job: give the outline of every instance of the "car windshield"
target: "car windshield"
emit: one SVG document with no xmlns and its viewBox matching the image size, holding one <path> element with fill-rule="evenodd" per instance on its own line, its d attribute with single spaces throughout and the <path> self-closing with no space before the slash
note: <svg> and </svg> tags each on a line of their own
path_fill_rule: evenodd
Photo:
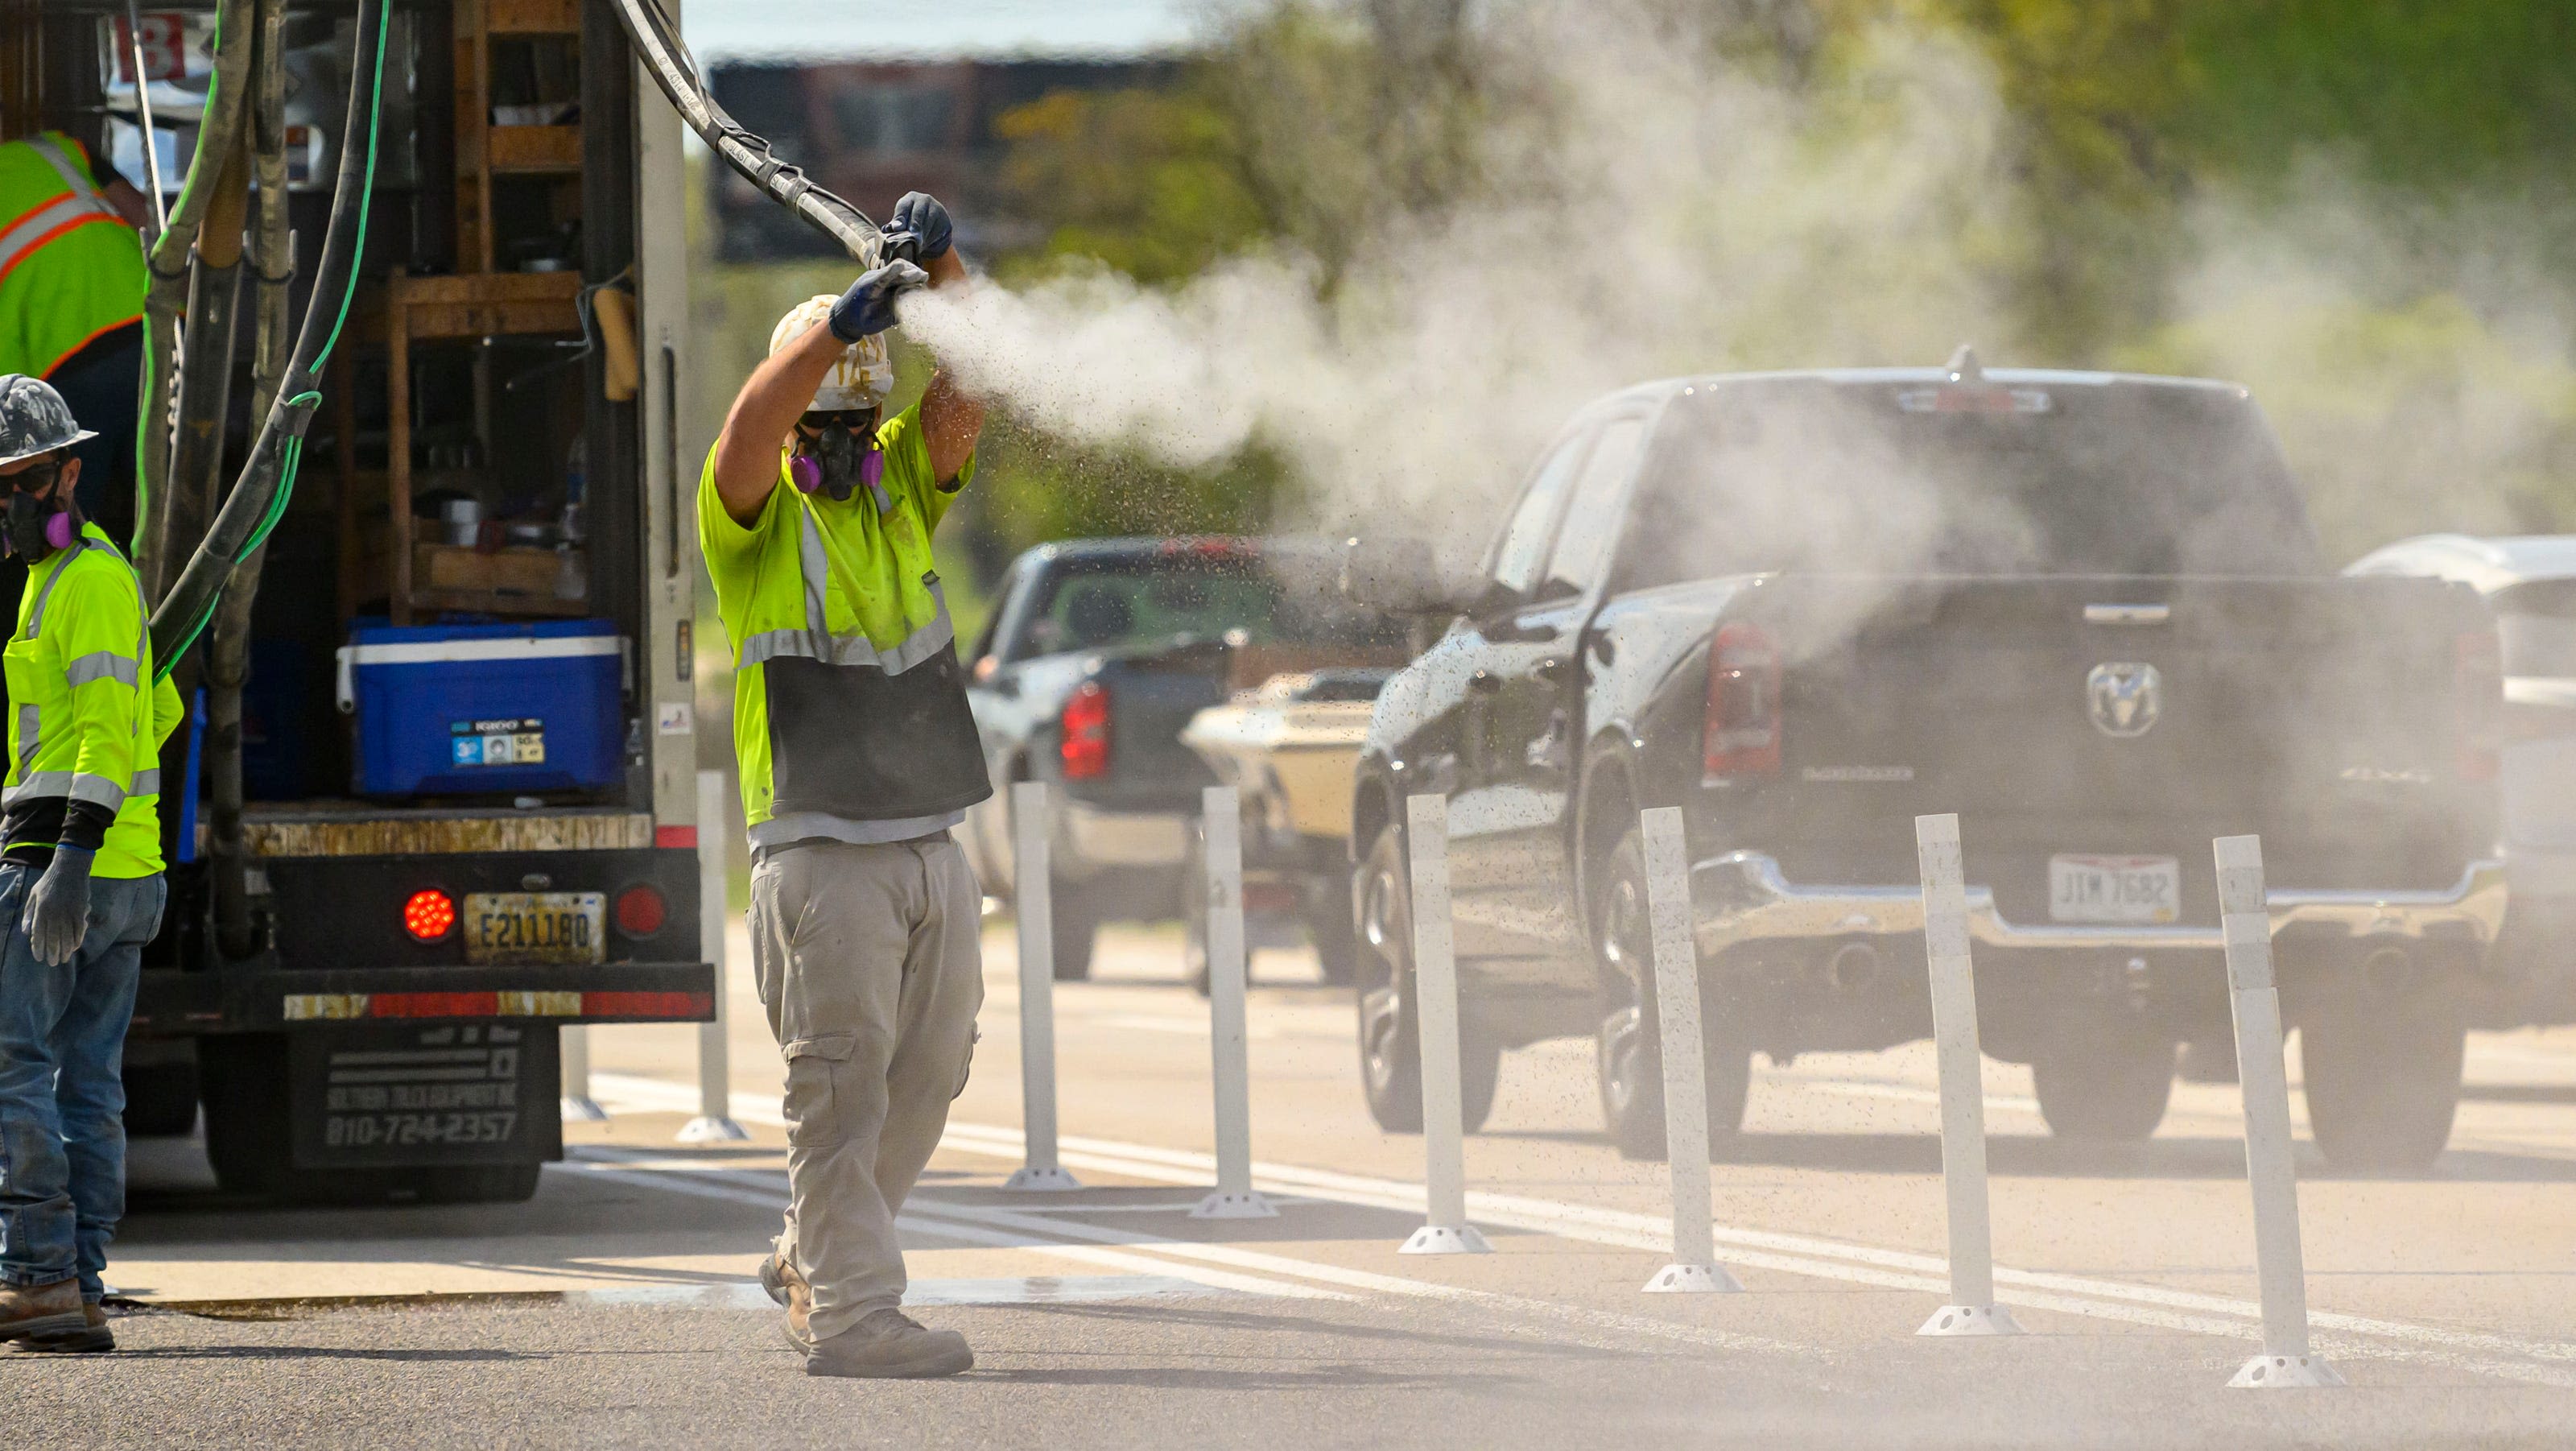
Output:
<svg viewBox="0 0 2576 1451">
<path fill-rule="evenodd" d="M 1323 551 L 1269 551 L 1182 545 L 1148 554 L 1066 558 L 1042 581 L 1011 658 L 1076 650 L 1109 650 L 1224 638 L 1240 630 L 1242 642 L 1256 644 L 1363 646 L 1400 643 L 1401 633 L 1340 597 L 1335 587 L 1336 561 Z"/>
<path fill-rule="evenodd" d="M 2294 482 L 2261 413 L 2235 390 L 2164 383 L 1943 385 L 1785 380 L 1724 386 L 1680 399 L 1658 431 L 1655 456 L 1621 551 L 1628 586 L 1757 571 L 1886 574 L 2311 574 L 2322 567 Z"/>
</svg>

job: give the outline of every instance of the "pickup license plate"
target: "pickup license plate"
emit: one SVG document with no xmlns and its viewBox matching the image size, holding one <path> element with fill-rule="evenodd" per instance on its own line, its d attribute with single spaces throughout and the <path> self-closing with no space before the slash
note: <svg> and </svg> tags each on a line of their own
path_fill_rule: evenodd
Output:
<svg viewBox="0 0 2576 1451">
<path fill-rule="evenodd" d="M 2134 924 L 2168 924 L 2178 920 L 2180 876 L 2178 859 L 2170 857 L 2063 854 L 2052 856 L 2049 866 L 2051 918 L 2063 922 Z"/>
<path fill-rule="evenodd" d="M 555 892 L 547 893 L 475 893 L 465 896 L 463 921 L 468 962 L 476 964 L 598 964 L 604 962 L 605 894 L 597 892 Z"/>
</svg>

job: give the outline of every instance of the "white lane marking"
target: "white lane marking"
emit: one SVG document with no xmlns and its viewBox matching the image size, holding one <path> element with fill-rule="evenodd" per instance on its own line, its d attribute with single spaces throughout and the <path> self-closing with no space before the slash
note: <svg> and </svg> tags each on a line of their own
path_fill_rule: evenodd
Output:
<svg viewBox="0 0 2576 1451">
<path fill-rule="evenodd" d="M 609 1166 L 624 1161 L 617 1151 L 594 1146 L 579 1150 L 563 1167 L 612 1181 L 783 1211 L 788 1203 L 782 1171 L 633 1169 Z M 897 1228 L 921 1235 L 989 1247 L 1037 1249 L 1053 1257 L 1133 1272 L 1170 1273 L 1175 1268 L 1163 1261 L 1129 1253 L 1074 1244 L 964 1222 L 934 1221 L 909 1213 L 897 1216 Z M 1348 1295 L 1307 1285 L 1193 1267 L 1178 1272 L 1210 1288 L 1275 1297 L 1348 1300 Z"/>
<path fill-rule="evenodd" d="M 1939 1106 L 1938 1090 L 1862 1080 L 1850 1080 L 1764 1075 L 1758 1081 L 1773 1087 L 1815 1090 L 1844 1096 Z M 1990 1094 L 1983 1099 L 1986 1108 L 2036 1114 L 2040 1112 L 2036 1098 Z"/>
<path fill-rule="evenodd" d="M 1203 1296 L 1212 1292 L 1204 1285 L 1169 1274 L 933 1278 L 910 1280 L 902 1299 L 906 1306 L 1011 1305 L 1113 1301 L 1156 1297 Z M 778 1308 L 756 1281 L 738 1281 L 715 1284 L 665 1283 L 563 1292 L 567 1303 L 597 1307 L 669 1307 L 773 1313 Z"/>
<path fill-rule="evenodd" d="M 2006 1303 L 2175 1330 L 2242 1338 L 2258 1332 L 2260 1310 L 2254 1301 L 2161 1287 L 1997 1266 L 1998 1297 Z M 1720 1225 L 1715 1232 L 1731 1263 L 1876 1287 L 1943 1293 L 1948 1272 L 1945 1258 L 1825 1239 Z M 2499 1354 L 2544 1361 L 2576 1361 L 2574 1344 L 2311 1309 L 2315 1330 L 2399 1341 L 2411 1347 L 2407 1358 L 2485 1374 L 2576 1388 L 2576 1377 L 2462 1356 Z M 1661 1216 L 1471 1190 L 1470 1215 L 1482 1223 L 1621 1247 L 1660 1252 L 1669 1246 L 1670 1222 Z M 1151 1181 L 1195 1185 L 1213 1182 L 1212 1155 L 1070 1135 L 1061 1141 L 1061 1156 L 1068 1167 L 1101 1169 Z M 1256 1161 L 1255 1185 L 1266 1193 L 1304 1192 L 1360 1204 L 1420 1214 L 1426 1208 L 1422 1185 Z M 695 1112 L 696 1090 L 655 1080 L 594 1073 L 594 1095 L 617 1093 L 656 1107 Z M 1004 1158 L 1020 1158 L 1024 1151 L 1017 1129 L 951 1121 L 942 1146 Z M 773 1099 L 761 1119 L 762 1099 L 739 1093 L 733 1099 L 737 1120 L 781 1123 Z"/>
</svg>

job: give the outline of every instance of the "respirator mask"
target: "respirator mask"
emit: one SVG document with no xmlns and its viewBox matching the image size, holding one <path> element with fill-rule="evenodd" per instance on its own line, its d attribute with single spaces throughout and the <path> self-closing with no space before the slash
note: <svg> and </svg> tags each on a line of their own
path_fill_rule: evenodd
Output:
<svg viewBox="0 0 2576 1451">
<path fill-rule="evenodd" d="M 48 497 L 60 477 L 62 465 L 59 461 L 41 470 L 30 470 L 10 481 L 16 486 L 9 497 L 5 525 L 6 551 L 33 566 L 54 552 L 69 547 L 80 530 L 76 508 Z"/>
<path fill-rule="evenodd" d="M 875 440 L 880 409 L 864 408 L 807 412 L 799 423 L 796 449 L 789 459 L 789 475 L 797 490 L 808 495 L 822 493 L 837 502 L 846 502 L 862 484 L 873 493 L 882 513 L 891 504 L 882 487 L 885 457 Z"/>
</svg>

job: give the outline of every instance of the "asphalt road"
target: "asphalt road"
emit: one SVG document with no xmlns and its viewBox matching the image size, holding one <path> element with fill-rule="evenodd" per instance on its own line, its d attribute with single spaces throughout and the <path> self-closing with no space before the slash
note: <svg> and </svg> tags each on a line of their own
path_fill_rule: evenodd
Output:
<svg viewBox="0 0 2576 1451">
<path fill-rule="evenodd" d="M 1017 1021 L 1008 930 L 990 933 L 984 1042 L 948 1139 L 905 1218 L 917 1315 L 970 1336 L 979 1368 L 952 1383 L 808 1381 L 749 1277 L 784 1200 L 775 1049 L 740 983 L 731 1004 L 739 1146 L 691 1150 L 672 1141 L 697 1100 L 689 1029 L 595 1032 L 593 1091 L 614 1117 L 566 1129 L 572 1152 L 529 1206 L 288 1212 L 222 1201 L 189 1142 L 155 1141 L 138 1153 L 136 1212 L 109 1276 L 122 1292 L 118 1356 L 81 1362 L 7 1355 L 9 1444 L 834 1444 L 924 1446 L 2562 1446 L 2576 1423 L 2576 1032 L 2479 1036 L 2454 1149 L 2423 1179 L 2336 1176 L 2303 1145 L 2301 1199 L 2317 1345 L 2352 1382 L 2345 1391 L 2231 1392 L 2223 1383 L 2258 1344 L 2249 1212 L 2232 1086 L 2184 1085 L 2155 1140 L 2114 1152 L 2047 1139 L 2022 1070 L 1992 1064 L 1987 1080 L 1999 1294 L 2031 1333 L 2011 1340 L 1928 1340 L 1912 1334 L 1945 1288 L 1936 1105 L 1928 1050 L 1814 1057 L 1757 1073 L 1746 1139 L 1713 1173 L 1721 1255 L 1749 1294 L 1651 1297 L 1638 1289 L 1665 1260 L 1665 1170 L 1621 1161 L 1597 1135 L 1587 1048 L 1575 1044 L 1510 1054 L 1490 1130 L 1468 1142 L 1469 1206 L 1497 1253 L 1430 1259 L 1393 1253 L 1421 1217 L 1421 1141 L 1376 1132 L 1357 1097 L 1349 1007 L 1296 951 L 1259 954 L 1251 1021 L 1256 1179 L 1279 1218 L 1211 1223 L 1185 1214 L 1212 1179 L 1205 1003 L 1181 989 L 1171 933 L 1113 930 L 1096 981 L 1057 993 L 1064 1159 L 1084 1189 L 1037 1197 L 1000 1189 L 1018 1159 Z"/>
</svg>

